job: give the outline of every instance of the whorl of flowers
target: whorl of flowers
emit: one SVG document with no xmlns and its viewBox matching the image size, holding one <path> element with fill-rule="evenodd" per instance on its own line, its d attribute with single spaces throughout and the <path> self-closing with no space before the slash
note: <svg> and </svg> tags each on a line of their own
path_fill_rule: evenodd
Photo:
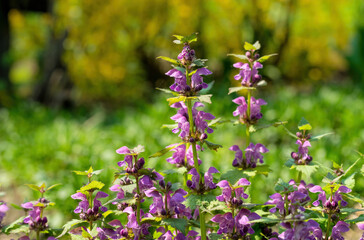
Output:
<svg viewBox="0 0 364 240">
<path fill-rule="evenodd" d="M 248 147 L 245 150 L 245 158 L 242 151 L 239 147 L 238 145 L 234 145 L 228 149 L 234 151 L 235 151 L 235 157 L 232 164 L 235 167 L 246 169 L 251 168 L 255 168 L 257 165 L 259 159 L 259 163 L 263 163 L 263 155 L 260 153 L 265 153 L 269 151 L 264 145 L 259 143 L 255 145 L 251 142 Z"/>
</svg>

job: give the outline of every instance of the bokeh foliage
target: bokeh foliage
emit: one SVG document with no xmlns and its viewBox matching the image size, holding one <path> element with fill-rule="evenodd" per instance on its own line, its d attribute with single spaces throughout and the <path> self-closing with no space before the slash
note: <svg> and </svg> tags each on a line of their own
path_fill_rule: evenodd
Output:
<svg viewBox="0 0 364 240">
<path fill-rule="evenodd" d="M 10 17 L 13 30 L 12 47 L 14 65 L 11 77 L 15 81 L 26 81 L 20 72 L 22 66 L 30 71 L 36 71 L 43 66 L 38 63 L 42 57 L 38 50 L 46 45 L 47 34 L 61 35 L 66 31 L 68 35 L 63 44 L 65 50 L 63 58 L 74 86 L 74 99 L 83 101 L 131 102 L 143 96 L 151 94 L 151 87 L 166 85 L 163 75 L 168 66 L 155 62 L 155 56 L 176 54 L 178 47 L 169 43 L 173 34 L 187 35 L 193 32 L 199 32 L 200 40 L 196 48 L 200 57 L 210 59 L 210 66 L 218 80 L 230 77 L 231 62 L 225 54 L 242 51 L 242 42 L 260 40 L 264 48 L 262 54 L 269 52 L 276 52 L 280 54 L 273 66 L 267 67 L 265 74 L 270 79 L 298 84 L 306 84 L 311 81 L 323 82 L 348 71 L 350 63 L 346 57 L 355 54 L 357 49 L 351 49 L 348 45 L 358 29 L 358 21 L 363 3 L 356 0 L 352 1 L 338 0 L 334 4 L 329 0 L 313 1 L 307 0 L 245 1 L 225 0 L 171 1 L 162 0 L 144 1 L 109 0 L 111 1 L 62 0 L 55 2 L 53 15 L 46 14 L 37 18 L 33 14 L 14 12 Z M 28 73 L 28 82 L 33 84 L 37 75 Z M 29 62 L 23 61 L 33 57 L 36 68 L 29 67 Z M 35 27 L 42 31 L 31 31 Z M 24 57 L 19 54 L 26 53 Z"/>
</svg>

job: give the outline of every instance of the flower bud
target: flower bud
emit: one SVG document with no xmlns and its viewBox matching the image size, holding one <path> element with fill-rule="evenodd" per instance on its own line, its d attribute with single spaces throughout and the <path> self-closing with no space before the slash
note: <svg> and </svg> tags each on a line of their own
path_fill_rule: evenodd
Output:
<svg viewBox="0 0 364 240">
<path fill-rule="evenodd" d="M 131 170 L 132 173 L 135 174 L 138 172 L 138 169 L 135 167 L 134 166 Z"/>
<path fill-rule="evenodd" d="M 254 57 L 256 60 L 260 58 L 260 56 L 257 52 L 254 56 Z"/>
<path fill-rule="evenodd" d="M 306 135 L 306 140 L 307 140 L 311 139 L 311 135 L 309 134 Z"/>
<path fill-rule="evenodd" d="M 291 156 L 294 160 L 298 160 L 299 158 L 299 154 L 295 152 L 293 152 L 292 151 Z"/>
<path fill-rule="evenodd" d="M 128 237 L 128 230 L 126 229 L 122 229 L 120 232 L 121 236 L 126 237 L 124 238 Z"/>
<path fill-rule="evenodd" d="M 98 206 L 94 206 L 93 208 L 93 212 L 96 213 L 100 212 L 99 211 L 99 207 Z"/>
<path fill-rule="evenodd" d="M 191 180 L 188 180 L 186 183 L 187 187 L 192 188 L 192 184 L 193 184 Z"/>
<path fill-rule="evenodd" d="M 93 215 L 93 212 L 91 208 L 89 208 L 86 213 L 88 214 L 86 215 Z"/>
<path fill-rule="evenodd" d="M 165 209 L 162 209 L 161 211 L 161 215 L 165 216 L 167 213 Z"/>
<path fill-rule="evenodd" d="M 308 155 L 307 160 L 308 163 L 312 161 L 313 160 L 312 156 Z"/>
<path fill-rule="evenodd" d="M 201 88 L 203 88 L 201 84 L 200 84 L 195 87 L 195 91 L 199 91 L 203 89 Z"/>
<path fill-rule="evenodd" d="M 42 220 L 43 224 L 46 224 L 48 221 L 47 217 L 44 217 Z"/>
<path fill-rule="evenodd" d="M 41 223 L 42 221 L 41 217 L 39 216 L 38 215 L 35 219 L 36 224 L 37 223 Z"/>
<path fill-rule="evenodd" d="M 301 132 L 296 132 L 296 136 L 299 138 L 302 138 L 303 136 Z"/>
<path fill-rule="evenodd" d="M 159 183 L 160 187 L 163 189 L 165 189 L 166 185 L 165 187 L 165 181 L 164 180 L 160 180 Z"/>
<path fill-rule="evenodd" d="M 171 181 L 170 183 L 169 181 L 166 186 L 167 191 L 168 190 L 171 189 L 172 185 Z"/>
<path fill-rule="evenodd" d="M 191 87 L 188 85 L 187 85 L 184 90 L 186 92 L 190 92 L 191 91 Z"/>
<path fill-rule="evenodd" d="M 254 77 L 254 82 L 257 82 L 261 80 L 262 78 L 262 76 L 258 74 L 255 74 Z"/>
<path fill-rule="evenodd" d="M 203 140 L 207 139 L 208 135 L 206 133 L 202 133 L 204 134 L 201 134 L 200 139 Z"/>
<path fill-rule="evenodd" d="M 251 58 L 251 52 L 249 51 L 248 50 L 245 54 L 246 57 Z"/>
<path fill-rule="evenodd" d="M 190 139 L 189 137 L 189 142 L 192 143 L 196 140 L 192 137 Z"/>
<path fill-rule="evenodd" d="M 138 170 L 143 168 L 143 167 L 145 163 L 145 161 L 143 157 L 141 159 L 140 157 L 136 164 L 136 167 Z"/>
<path fill-rule="evenodd" d="M 85 213 L 80 213 L 80 215 L 79 215 L 81 220 L 87 220 L 86 215 Z"/>
</svg>

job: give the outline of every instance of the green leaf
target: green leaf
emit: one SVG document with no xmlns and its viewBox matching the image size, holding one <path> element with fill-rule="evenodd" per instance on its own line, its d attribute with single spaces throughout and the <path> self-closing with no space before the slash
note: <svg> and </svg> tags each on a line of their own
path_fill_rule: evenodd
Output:
<svg viewBox="0 0 364 240">
<path fill-rule="evenodd" d="M 93 181 L 82 187 L 81 188 L 79 191 L 83 193 L 96 190 L 99 190 L 103 188 L 105 184 L 101 182 L 93 180 Z"/>
<path fill-rule="evenodd" d="M 42 188 L 34 184 L 24 184 L 33 190 L 40 192 L 41 189 Z"/>
<path fill-rule="evenodd" d="M 243 55 L 235 54 L 228 54 L 226 55 L 236 57 L 243 60 L 249 61 L 249 58 L 245 55 L 241 54 Z"/>
<path fill-rule="evenodd" d="M 247 42 L 245 42 L 244 47 L 245 50 L 248 51 L 253 50 L 257 50 L 256 46 L 253 45 Z"/>
<path fill-rule="evenodd" d="M 315 172 L 318 170 L 319 166 L 317 165 L 294 165 L 290 168 L 293 169 L 295 169 L 300 172 L 301 172 L 307 176 L 309 177 L 310 176 Z"/>
<path fill-rule="evenodd" d="M 275 53 L 276 54 L 271 54 L 260 57 L 257 61 L 262 63 L 266 61 L 273 56 L 279 55 Z"/>
<path fill-rule="evenodd" d="M 234 185 L 238 180 L 242 178 L 246 178 L 248 177 L 246 173 L 242 170 L 236 169 L 232 169 L 234 170 L 230 170 L 225 173 L 222 174 L 220 178 L 220 180 L 227 180 L 230 184 Z"/>
<path fill-rule="evenodd" d="M 24 209 L 20 206 L 12 203 L 9 204 L 14 208 L 18 210 L 22 210 Z"/>
<path fill-rule="evenodd" d="M 361 198 L 351 194 L 347 193 L 340 193 L 343 195 L 347 198 L 355 202 L 359 203 L 363 206 L 364 206 L 364 202 Z"/>
<path fill-rule="evenodd" d="M 156 88 L 156 89 L 166 93 L 173 94 L 175 96 L 179 96 L 179 94 L 171 90 L 162 88 Z"/>
<path fill-rule="evenodd" d="M 162 156 L 169 152 L 171 150 L 183 144 L 183 142 L 180 142 L 182 143 L 171 145 L 173 146 L 168 146 L 159 151 L 155 153 L 150 156 L 149 157 L 149 158 L 153 158 Z"/>
<path fill-rule="evenodd" d="M 295 165 L 295 163 L 294 159 L 290 159 L 285 162 L 285 166 L 289 167 L 293 167 L 291 166 Z"/>
<path fill-rule="evenodd" d="M 181 167 L 176 169 L 175 168 L 173 169 L 169 169 L 162 172 L 163 173 L 167 175 L 173 174 L 177 174 L 182 175 L 186 172 L 187 172 L 187 168 L 185 167 Z"/>
<path fill-rule="evenodd" d="M 173 129 L 178 127 L 178 124 L 163 124 L 162 127 L 163 128 Z"/>
<path fill-rule="evenodd" d="M 206 143 L 207 147 L 211 150 L 217 151 L 219 148 L 222 148 L 222 145 L 213 143 L 205 140 L 204 143 Z"/>
<path fill-rule="evenodd" d="M 176 40 L 172 41 L 176 44 L 178 44 L 191 43 L 197 41 L 197 37 L 198 33 L 196 33 L 198 32 L 194 33 L 188 36 L 174 35 L 172 35 L 178 39 Z"/>
<path fill-rule="evenodd" d="M 103 205 L 105 206 L 110 204 L 114 202 L 125 202 L 131 204 L 135 204 L 135 198 L 132 196 L 128 197 L 126 197 L 122 199 L 116 199 L 116 198 L 109 201 L 104 204 Z"/>
<path fill-rule="evenodd" d="M 345 222 L 350 223 L 355 223 L 364 221 L 364 214 L 361 214 L 360 216 L 354 219 L 346 220 L 345 221 Z"/>
<path fill-rule="evenodd" d="M 249 87 L 239 86 L 240 87 L 235 87 L 229 88 L 229 90 L 228 94 L 229 94 L 243 90 L 253 90 L 257 89 L 253 87 Z"/>
<path fill-rule="evenodd" d="M 211 90 L 213 86 L 215 81 L 210 81 L 212 82 L 208 83 L 208 87 L 204 89 L 203 88 L 200 92 L 200 94 L 205 94 Z"/>
<path fill-rule="evenodd" d="M 260 87 L 268 85 L 266 84 L 268 83 L 264 80 L 262 80 L 258 82 L 257 85 L 258 86 Z"/>
<path fill-rule="evenodd" d="M 52 186 L 48 187 L 46 191 L 48 191 L 54 188 L 55 187 L 62 185 L 61 183 L 57 183 L 59 184 L 50 185 Z"/>
<path fill-rule="evenodd" d="M 148 223 L 154 225 L 160 225 L 160 223 L 162 219 L 163 218 L 157 217 L 146 217 L 148 218 L 143 218 L 141 219 L 141 223 Z"/>
<path fill-rule="evenodd" d="M 221 118 L 217 118 L 212 120 L 208 123 L 209 128 L 210 127 L 213 127 L 219 124 L 219 123 L 223 123 L 225 121 L 221 121 Z"/>
<path fill-rule="evenodd" d="M 216 240 L 223 239 L 223 235 L 215 233 L 210 233 L 208 236 L 210 240 Z"/>
<path fill-rule="evenodd" d="M 294 190 L 293 186 L 288 183 L 285 182 L 281 179 L 279 179 L 274 188 L 275 191 L 278 192 L 290 192 L 294 191 Z"/>
<path fill-rule="evenodd" d="M 250 125 L 249 128 L 249 132 L 257 132 L 255 131 L 259 130 L 273 126 L 274 127 L 282 126 L 283 125 L 288 123 L 288 121 L 278 121 L 280 122 L 276 122 L 268 124 L 259 123 L 256 125 Z"/>
<path fill-rule="evenodd" d="M 252 45 L 255 47 L 255 50 L 259 50 L 261 47 L 260 43 L 261 42 L 257 41 Z"/>
<path fill-rule="evenodd" d="M 22 225 L 23 221 L 25 217 L 23 217 L 25 216 L 21 217 L 16 220 L 9 225 L 5 227 L 3 231 L 4 231 L 5 234 L 16 233 L 13 231 L 17 231 L 16 229 L 22 228 L 20 227 L 25 225 Z M 29 232 L 29 230 L 28 226 L 26 226 L 28 230 Z"/>
<path fill-rule="evenodd" d="M 134 182 L 133 184 L 127 185 L 123 185 L 122 188 L 125 192 L 130 193 L 132 193 L 136 187 L 136 185 Z"/>
<path fill-rule="evenodd" d="M 198 96 L 198 100 L 202 102 L 205 102 L 210 104 L 212 103 L 211 100 L 212 94 L 208 94 L 206 95 L 202 95 Z"/>
<path fill-rule="evenodd" d="M 58 236 L 56 237 L 59 238 L 63 236 L 73 228 L 73 227 L 78 226 L 82 224 L 88 224 L 88 222 L 83 220 L 78 219 L 74 219 L 68 222 L 63 226 L 63 230 L 61 234 Z"/>
<path fill-rule="evenodd" d="M 311 130 L 312 128 L 312 127 L 308 121 L 304 118 L 302 116 L 302 118 L 299 123 L 298 125 L 298 129 L 301 130 Z"/>
<path fill-rule="evenodd" d="M 145 151 L 145 149 L 143 145 L 139 145 L 130 150 L 133 156 L 134 155 L 138 155 L 143 152 Z"/>
<path fill-rule="evenodd" d="M 166 100 L 170 103 L 168 104 L 171 105 L 178 102 L 183 102 L 187 99 L 186 98 L 185 96 L 179 96 L 177 97 L 169 98 Z"/>
<path fill-rule="evenodd" d="M 250 221 L 250 223 L 266 223 L 264 224 L 277 223 L 281 221 L 281 220 L 277 218 L 272 218 L 272 217 L 270 218 L 266 217 L 262 217 L 262 218 Z"/>
<path fill-rule="evenodd" d="M 168 225 L 174 228 L 179 230 L 180 231 L 184 234 L 186 234 L 186 228 L 188 224 L 187 220 L 183 218 L 169 218 L 167 219 L 163 219 L 161 223 L 162 227 L 164 225 Z"/>
<path fill-rule="evenodd" d="M 195 59 L 193 62 L 192 66 L 194 66 L 194 65 L 200 68 L 200 67 L 204 67 L 206 62 L 209 60 L 206 59 Z"/>
<path fill-rule="evenodd" d="M 320 140 L 320 139 L 329 135 L 333 134 L 335 133 L 332 132 L 323 134 L 319 135 L 313 136 L 310 138 L 310 141 L 315 141 Z"/>
<path fill-rule="evenodd" d="M 87 176 L 88 174 L 88 172 L 86 171 L 72 171 L 77 175 L 82 175 Z"/>
<path fill-rule="evenodd" d="M 157 59 L 161 59 L 169 62 L 175 65 L 180 65 L 180 64 L 178 60 L 163 56 L 159 56 L 158 58 L 157 56 Z"/>
<path fill-rule="evenodd" d="M 353 173 L 353 174 L 348 177 L 349 178 L 344 179 L 343 184 L 344 185 L 351 189 L 353 189 L 355 185 L 355 177 L 356 173 Z"/>
<path fill-rule="evenodd" d="M 81 229 L 82 231 L 82 237 L 86 238 L 87 239 L 92 239 L 93 238 L 92 235 L 83 228 Z"/>
</svg>

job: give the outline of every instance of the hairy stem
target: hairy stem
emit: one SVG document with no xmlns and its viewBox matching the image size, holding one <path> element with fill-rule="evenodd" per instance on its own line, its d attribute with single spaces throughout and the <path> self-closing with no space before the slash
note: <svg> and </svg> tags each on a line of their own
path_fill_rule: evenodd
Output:
<svg viewBox="0 0 364 240">
<path fill-rule="evenodd" d="M 249 130 L 250 126 L 250 122 L 251 106 L 251 90 L 248 89 L 248 94 L 247 99 L 248 97 L 247 110 L 247 120 L 248 122 L 246 123 L 246 127 L 247 143 L 247 147 L 250 143 L 250 134 Z"/>
<path fill-rule="evenodd" d="M 328 219 L 326 233 L 325 240 L 328 240 L 330 231 L 331 217 L 331 213 L 328 214 Z"/>
<path fill-rule="evenodd" d="M 137 222 L 139 226 L 141 225 L 140 220 L 140 194 L 139 183 L 139 179 L 140 178 L 136 177 L 136 186 L 138 197 L 137 202 L 136 200 L 137 204 Z"/>
</svg>

